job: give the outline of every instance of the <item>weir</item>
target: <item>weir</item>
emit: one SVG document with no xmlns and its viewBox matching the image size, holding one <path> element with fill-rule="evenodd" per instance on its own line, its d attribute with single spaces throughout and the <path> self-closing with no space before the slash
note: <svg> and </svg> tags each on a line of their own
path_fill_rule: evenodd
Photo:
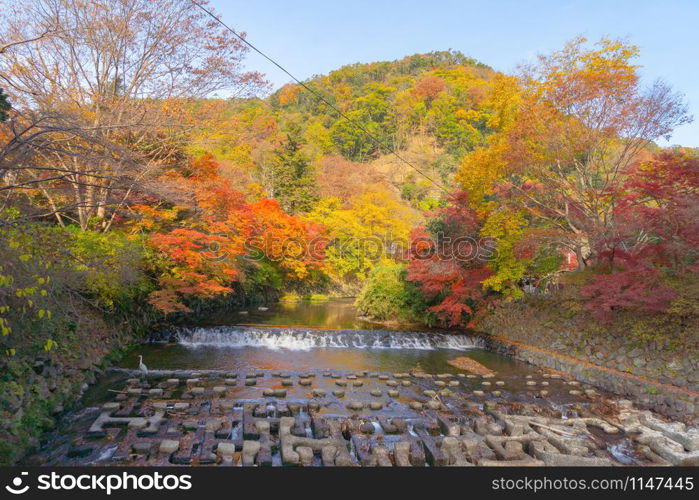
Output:
<svg viewBox="0 0 699 500">
<path fill-rule="evenodd" d="M 277 327 L 218 326 L 216 327 L 188 327 L 178 328 L 168 334 L 169 340 L 177 342 L 184 346 L 193 347 L 207 346 L 240 348 L 247 347 L 264 347 L 274 349 L 307 350 L 316 348 L 353 349 L 398 349 L 424 350 L 447 349 L 461 351 L 485 347 L 482 338 L 472 336 L 425 332 L 369 330 L 330 330 Z"/>
</svg>

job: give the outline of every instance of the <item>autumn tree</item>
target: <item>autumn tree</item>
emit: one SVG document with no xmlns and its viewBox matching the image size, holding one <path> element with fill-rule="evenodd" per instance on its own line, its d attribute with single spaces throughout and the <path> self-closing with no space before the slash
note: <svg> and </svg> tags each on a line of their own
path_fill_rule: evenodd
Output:
<svg viewBox="0 0 699 500">
<path fill-rule="evenodd" d="M 252 93 L 263 84 L 260 75 L 243 71 L 241 64 L 247 50 L 241 41 L 212 21 L 192 3 L 175 0 L 131 0 L 76 2 L 65 0 L 33 0 L 5 6 L 1 39 L 30 41 L 10 45 L 0 58 L 0 69 L 17 114 L 7 129 L 13 153 L 2 158 L 1 170 L 13 170 L 12 187 L 34 187 L 54 213 L 67 212 L 85 229 L 94 220 L 106 227 L 107 213 L 121 206 L 129 194 L 147 178 L 154 175 L 171 153 L 173 134 L 181 133 L 182 118 L 177 107 L 173 109 L 168 103 L 172 98 L 204 96 L 221 89 L 231 89 L 243 95 Z"/>
<path fill-rule="evenodd" d="M 322 199 L 308 216 L 308 219 L 327 228 L 328 246 L 326 253 L 331 274 L 346 282 L 355 282 L 365 280 L 368 272 L 378 263 L 387 262 L 403 257 L 403 253 L 408 246 L 409 231 L 416 220 L 415 214 L 409 209 L 401 204 L 388 191 L 374 191 L 352 197 L 346 204 L 336 197 Z"/>
<path fill-rule="evenodd" d="M 428 311 L 432 313 L 439 323 L 449 326 L 465 326 L 471 324 L 478 312 L 482 312 L 487 300 L 487 294 L 482 285 L 485 280 L 491 278 L 492 272 L 485 264 L 492 255 L 493 248 L 486 242 L 482 242 L 479 233 L 480 223 L 476 214 L 469 206 L 467 193 L 461 191 L 452 195 L 449 205 L 436 211 L 425 226 L 419 227 L 412 231 L 407 280 L 414 283 L 428 302 Z"/>
<path fill-rule="evenodd" d="M 324 236 L 326 227 L 312 221 L 293 216 L 283 210 L 276 199 L 261 199 L 250 206 L 254 218 L 252 234 L 248 242 L 248 257 L 254 260 L 256 251 L 259 257 L 271 263 L 278 271 L 283 282 L 288 284 L 294 281 L 303 281 L 312 282 L 314 271 L 325 269 L 325 250 L 328 240 Z"/>
<path fill-rule="evenodd" d="M 137 206 L 138 218 L 132 225 L 133 230 L 147 235 L 151 258 L 152 272 L 156 277 L 158 288 L 150 294 L 150 303 L 164 313 L 188 310 L 187 303 L 194 299 L 206 299 L 233 293 L 237 283 L 257 279 L 260 284 L 272 288 L 301 281 L 313 282 L 314 274 L 324 268 L 326 239 L 324 235 L 324 227 L 312 221 L 303 220 L 283 211 L 277 200 L 264 198 L 248 204 L 243 193 L 235 189 L 231 181 L 222 176 L 221 165 L 209 154 L 205 154 L 165 173 L 158 179 L 169 196 L 158 203 Z M 264 282 L 260 282 L 258 270 L 271 275 Z"/>
<path fill-rule="evenodd" d="M 216 99 L 202 99 L 198 100 L 187 100 L 185 112 L 185 116 L 192 116 L 193 128 L 187 135 L 189 152 L 196 156 L 210 151 L 223 166 L 229 165 L 235 169 L 235 178 L 230 177 L 242 186 L 253 181 L 265 186 L 269 186 L 273 173 L 274 150 L 279 148 L 284 138 L 278 119 L 262 101 L 257 99 L 230 100 Z"/>
<path fill-rule="evenodd" d="M 231 285 L 241 278 L 239 260 L 247 253 L 246 240 L 252 234 L 254 217 L 242 194 L 232 188 L 231 184 L 219 176 L 218 165 L 210 155 L 203 155 L 182 168 L 165 172 L 159 181 L 171 188 L 170 202 L 164 202 L 159 206 L 144 205 L 136 207 L 141 215 L 133 228 L 148 235 L 149 247 L 153 250 L 152 271 L 156 276 L 157 289 L 150 294 L 149 302 L 163 313 L 188 310 L 186 303 L 187 298 L 210 298 L 233 291 Z"/>
<path fill-rule="evenodd" d="M 604 320 L 615 310 L 621 309 L 658 312 L 664 312 L 679 294 L 678 286 L 671 286 L 672 280 L 680 280 L 679 288 L 687 285 L 685 278 L 696 274 L 699 258 L 699 157 L 681 152 L 663 152 L 650 159 L 633 165 L 624 172 L 624 181 L 615 194 L 618 201 L 614 208 L 615 226 L 597 242 L 597 274 L 581 291 L 588 300 L 587 308 Z"/>
<path fill-rule="evenodd" d="M 484 218 L 495 208 L 523 211 L 532 226 L 547 230 L 550 247 L 575 252 L 580 266 L 592 263 L 596 256 L 597 243 L 616 225 L 615 208 L 620 200 L 615 194 L 624 179 L 624 173 L 654 140 L 668 136 L 675 127 L 689 121 L 681 98 L 660 80 L 647 88 L 642 87 L 634 60 L 639 53 L 636 47 L 619 41 L 603 39 L 591 48 L 582 37 L 569 42 L 562 51 L 540 57 L 537 64 L 526 68 L 516 81 L 502 77 L 495 87 L 490 102 L 490 124 L 495 131 L 486 144 L 467 155 L 458 175 L 461 185 L 472 194 L 472 202 Z"/>
</svg>

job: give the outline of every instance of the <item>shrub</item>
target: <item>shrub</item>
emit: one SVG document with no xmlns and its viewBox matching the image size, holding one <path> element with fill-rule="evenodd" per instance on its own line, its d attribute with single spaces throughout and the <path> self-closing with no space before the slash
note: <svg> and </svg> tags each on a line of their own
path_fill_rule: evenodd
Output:
<svg viewBox="0 0 699 500">
<path fill-rule="evenodd" d="M 309 301 L 314 302 L 325 302 L 329 300 L 328 296 L 324 294 L 311 294 L 303 298 Z"/>
<path fill-rule="evenodd" d="M 78 396 L 82 384 L 89 380 L 88 371 L 96 366 L 113 349 L 124 346 L 134 335 L 141 334 L 153 318 L 153 310 L 144 303 L 151 284 L 142 271 L 143 251 L 139 241 L 116 230 L 106 234 L 36 223 L 28 223 L 2 213 L 6 222 L 0 227 L 0 322 L 0 463 L 13 463 L 26 448 L 36 443 L 37 436 L 52 425 L 52 413 L 58 408 L 72 404 Z"/>
<path fill-rule="evenodd" d="M 378 320 L 417 321 L 424 311 L 426 306 L 421 295 L 415 286 L 405 280 L 408 271 L 403 264 L 381 264 L 372 270 L 356 302 L 359 313 Z"/>
</svg>

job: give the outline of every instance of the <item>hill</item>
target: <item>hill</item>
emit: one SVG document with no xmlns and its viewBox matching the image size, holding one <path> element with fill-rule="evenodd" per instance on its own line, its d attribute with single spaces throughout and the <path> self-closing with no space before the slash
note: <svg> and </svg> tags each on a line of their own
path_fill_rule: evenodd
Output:
<svg viewBox="0 0 699 500">
<path fill-rule="evenodd" d="M 335 107 L 378 139 L 380 146 L 358 127 L 341 117 L 330 107 L 298 85 L 288 84 L 264 99 L 198 100 L 190 104 L 198 121 L 190 140 L 192 153 L 212 151 L 241 189 L 253 184 L 267 194 L 278 198 L 280 188 L 295 182 L 307 188 L 314 185 L 312 196 L 338 195 L 344 200 L 373 188 L 387 189 L 405 204 L 419 210 L 430 209 L 438 203 L 439 191 L 433 184 L 389 152 L 393 148 L 431 178 L 444 185 L 451 184 L 453 174 L 463 155 L 482 143 L 489 132 L 487 125 L 488 112 L 482 107 L 495 73 L 491 68 L 458 52 L 445 51 L 414 55 L 395 61 L 348 65 L 328 74 L 315 77 L 305 83 L 328 99 Z M 294 163 L 296 159 L 295 172 L 280 172 L 279 163 Z M 288 201 L 281 200 L 284 207 L 295 212 Z"/>
</svg>

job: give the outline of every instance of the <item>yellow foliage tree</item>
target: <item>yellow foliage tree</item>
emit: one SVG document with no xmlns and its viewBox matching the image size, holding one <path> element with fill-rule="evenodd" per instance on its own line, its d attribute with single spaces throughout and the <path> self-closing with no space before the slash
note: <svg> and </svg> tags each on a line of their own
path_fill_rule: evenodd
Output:
<svg viewBox="0 0 699 500">
<path fill-rule="evenodd" d="M 308 219 L 326 227 L 331 242 L 326 252 L 326 260 L 332 267 L 332 273 L 336 277 L 350 281 L 366 279 L 367 274 L 376 264 L 394 259 L 402 254 L 402 250 L 407 247 L 410 229 L 416 222 L 416 215 L 392 196 L 389 192 L 383 190 L 355 196 L 344 206 L 339 198 L 326 198 L 320 201 L 315 209 L 308 215 Z"/>
</svg>

